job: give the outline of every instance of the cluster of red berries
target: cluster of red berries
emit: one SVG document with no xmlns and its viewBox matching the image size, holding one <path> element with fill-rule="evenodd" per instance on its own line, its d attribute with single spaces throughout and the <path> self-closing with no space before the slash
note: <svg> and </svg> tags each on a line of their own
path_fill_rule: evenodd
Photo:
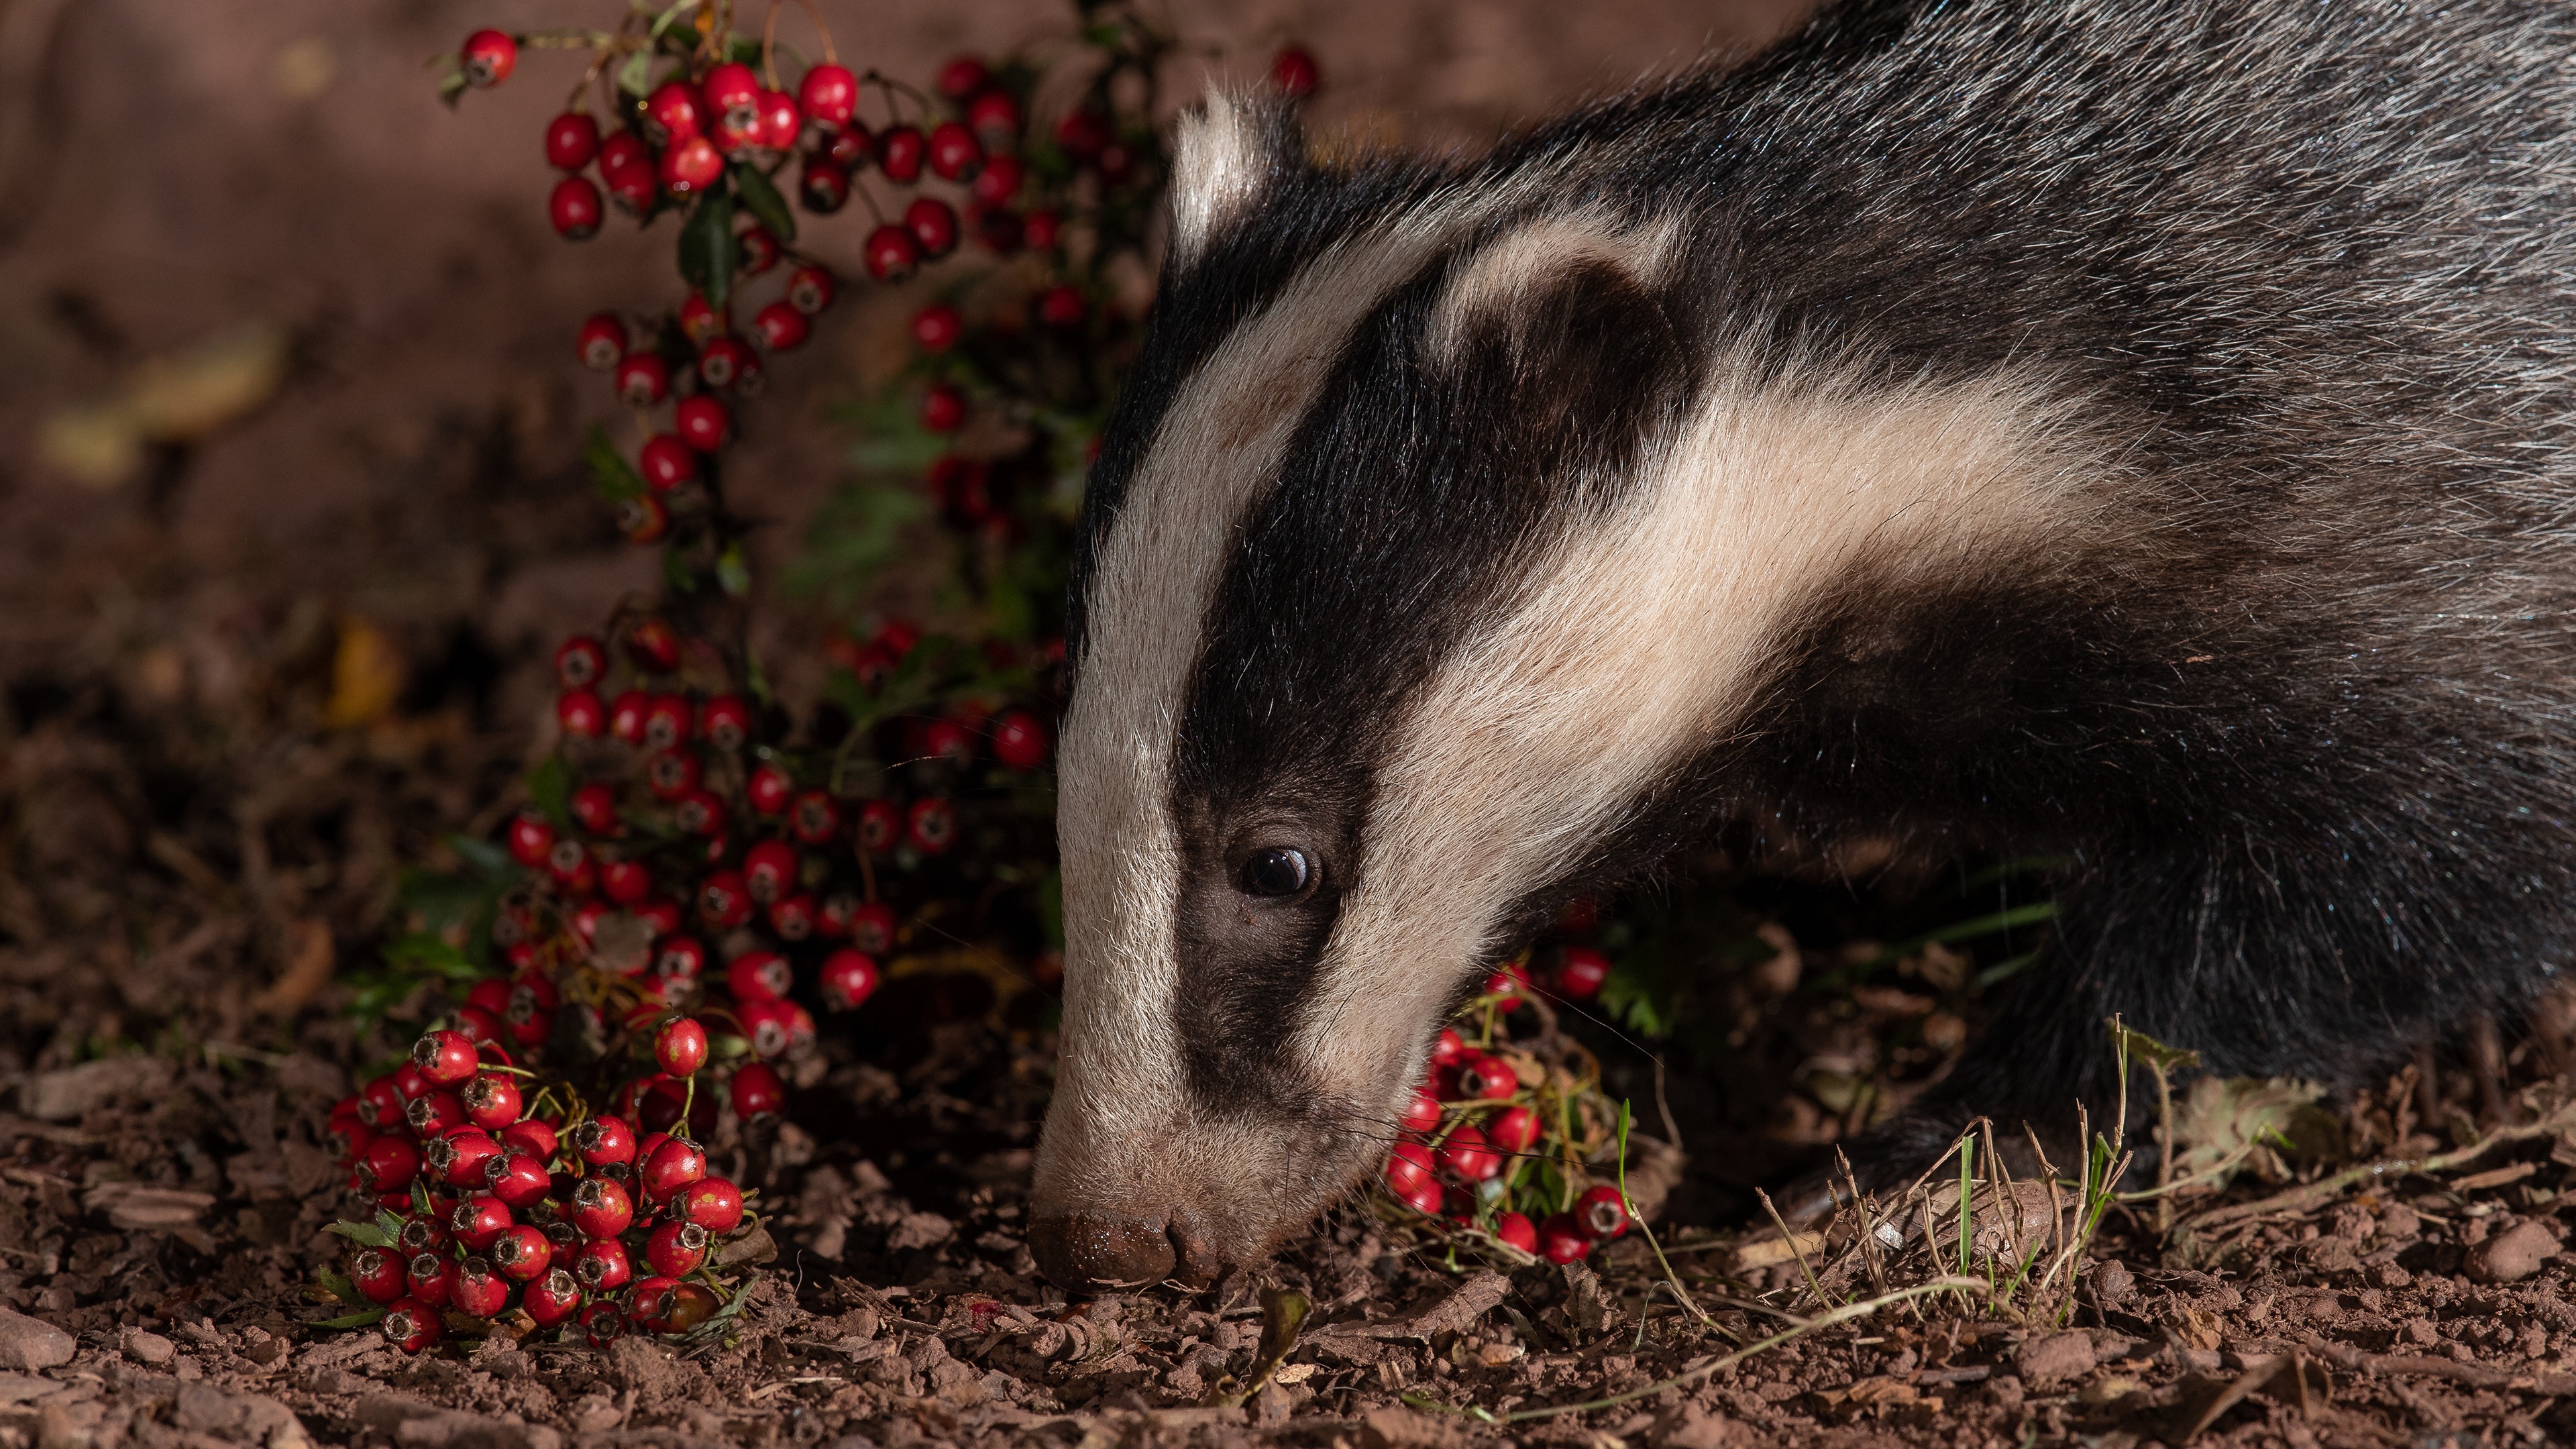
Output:
<svg viewBox="0 0 2576 1449">
<path fill-rule="evenodd" d="M 681 1016 L 662 1021 L 652 1039 L 660 1080 L 687 1084 L 674 1110 L 589 1115 L 561 1088 L 527 1089 L 535 1079 L 468 1009 L 456 1027 L 431 1030 L 418 1039 L 407 1061 L 334 1109 L 331 1129 L 347 1143 L 352 1185 L 375 1200 L 378 1218 L 337 1229 L 360 1244 L 347 1264 L 347 1292 L 382 1310 L 377 1322 L 386 1340 L 413 1354 L 441 1341 L 447 1314 L 483 1321 L 517 1311 L 539 1330 L 577 1324 L 596 1347 L 630 1330 L 682 1334 L 724 1307 L 727 1288 L 709 1269 L 718 1240 L 748 1229 L 744 1192 L 733 1182 L 712 1173 L 686 1119 L 712 1044 L 702 1022 Z M 782 1093 L 774 1073 L 755 1062 L 734 1072 L 731 1094 L 736 1115 L 748 1120 L 777 1111 Z"/>
<path fill-rule="evenodd" d="M 1475 1045 L 1456 1027 L 1443 1028 L 1433 1044 L 1427 1076 L 1408 1099 L 1385 1170 L 1386 1187 L 1398 1201 L 1422 1215 L 1480 1229 L 1513 1248 L 1563 1262 L 1585 1257 L 1599 1244 L 1627 1231 L 1628 1201 L 1615 1185 L 1580 1186 L 1582 1153 L 1564 1150 L 1579 1135 L 1572 1120 L 1574 1088 L 1532 1056 L 1509 1047 L 1506 1018 L 1528 1006 L 1532 987 L 1524 963 L 1516 961 L 1489 975 L 1481 994 L 1461 1011 L 1460 1023 L 1478 1037 Z M 1609 959 L 1590 945 L 1568 944 L 1555 950 L 1556 966 L 1547 979 L 1556 999 L 1573 1002 L 1595 998 L 1609 975 Z M 1574 902 L 1557 922 L 1562 933 L 1587 933 L 1598 923 L 1594 905 L 1587 900 Z M 1537 1220 L 1515 1203 L 1541 1210 Z"/>
</svg>

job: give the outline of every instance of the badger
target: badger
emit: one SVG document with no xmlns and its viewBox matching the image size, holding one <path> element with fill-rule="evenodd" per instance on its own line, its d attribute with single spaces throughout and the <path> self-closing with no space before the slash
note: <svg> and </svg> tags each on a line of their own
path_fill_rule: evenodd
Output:
<svg viewBox="0 0 2576 1449">
<path fill-rule="evenodd" d="M 2549 0 L 1852 0 L 1762 55 L 1611 98 L 1468 157 L 1431 159 L 1315 149 L 1278 103 L 1220 95 L 1179 124 L 1157 314 L 1091 473 L 1073 572 L 1059 799 L 1065 941 L 1061 1065 L 1035 1168 L 1031 1247 L 1067 1289 L 1215 1279 L 1258 1262 L 1377 1166 L 1439 1025 L 1554 907 L 1748 814 L 1793 838 L 1893 837 L 1914 850 L 2058 857 L 2055 952 L 1927 1099 L 1864 1141 L 1863 1178 L 1919 1163 L 1975 1115 L 2058 1135 L 2115 1099 L 2105 1017 L 2201 1052 L 2208 1070 L 2346 1082 L 2476 1014 L 2511 1014 L 2561 967 L 2576 920 L 2572 347 L 2576 349 L 2576 10 Z"/>
</svg>

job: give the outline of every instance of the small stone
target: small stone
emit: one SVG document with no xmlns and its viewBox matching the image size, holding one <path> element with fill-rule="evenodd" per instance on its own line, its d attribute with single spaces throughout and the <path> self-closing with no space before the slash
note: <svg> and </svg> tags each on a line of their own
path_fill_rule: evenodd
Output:
<svg viewBox="0 0 2576 1449">
<path fill-rule="evenodd" d="M 1450 1420 L 1435 1417 L 1404 1408 L 1389 1407 L 1369 1411 L 1363 1417 L 1359 1440 L 1364 1449 L 1455 1449 L 1468 1441 L 1465 1432 Z"/>
<path fill-rule="evenodd" d="M 2105 1305 L 2116 1305 L 2125 1301 L 2134 1290 L 2134 1278 L 2124 1264 L 2113 1260 L 2103 1262 L 2095 1268 L 2091 1276 L 2091 1284 L 2096 1295 Z"/>
<path fill-rule="evenodd" d="M 125 1339 L 124 1350 L 127 1355 L 142 1363 L 155 1366 L 168 1366 L 176 1356 L 176 1346 L 169 1338 L 139 1329 L 130 1332 Z"/>
<path fill-rule="evenodd" d="M 2015 1365 L 2020 1377 L 2029 1384 L 2041 1385 L 2075 1377 L 2089 1371 L 2096 1361 L 2093 1342 L 2089 1333 L 2077 1330 L 2026 1340 L 2015 1352 Z"/>
<path fill-rule="evenodd" d="M 2555 1235 L 2539 1221 L 2526 1221 L 2483 1241 L 2470 1250 L 2462 1264 L 2469 1277 L 2478 1283 L 2497 1284 L 2517 1282 L 2535 1275 L 2546 1260 L 2559 1254 L 2560 1246 Z"/>
<path fill-rule="evenodd" d="M 49 1121 L 72 1121 L 122 1099 L 140 1099 L 154 1096 L 166 1087 L 175 1070 L 169 1062 L 157 1057 L 135 1055 L 106 1058 L 32 1076 L 21 1087 L 22 1108 L 28 1116 Z"/>
<path fill-rule="evenodd" d="M 58 1366 L 69 1361 L 76 1351 L 77 1343 L 72 1336 L 46 1322 L 0 1307 L 0 1369 L 36 1370 Z"/>
</svg>

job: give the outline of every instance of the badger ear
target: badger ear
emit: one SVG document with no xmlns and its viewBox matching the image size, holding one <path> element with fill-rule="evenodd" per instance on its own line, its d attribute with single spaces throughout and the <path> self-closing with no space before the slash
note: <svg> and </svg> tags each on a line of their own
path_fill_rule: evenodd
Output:
<svg viewBox="0 0 2576 1449">
<path fill-rule="evenodd" d="M 1282 99 L 1235 96 L 1220 92 L 1180 116 L 1176 126 L 1171 186 L 1173 259 L 1184 267 L 1204 253 L 1211 240 L 1250 210 L 1266 191 L 1292 173 L 1304 157 L 1303 138 L 1291 108 Z"/>
</svg>

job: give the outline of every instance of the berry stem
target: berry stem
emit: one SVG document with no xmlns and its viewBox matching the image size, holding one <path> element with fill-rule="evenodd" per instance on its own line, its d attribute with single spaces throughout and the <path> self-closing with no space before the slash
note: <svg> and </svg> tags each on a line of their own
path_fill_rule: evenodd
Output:
<svg viewBox="0 0 2576 1449">
<path fill-rule="evenodd" d="M 925 123 L 934 113 L 934 108 L 926 95 L 909 85 L 871 68 L 862 79 L 879 87 L 886 94 L 891 118 L 899 124 L 902 120 L 900 108 L 896 104 L 897 93 L 910 98 L 919 110 Z"/>
<path fill-rule="evenodd" d="M 772 0 L 764 24 L 762 45 L 764 78 L 771 89 L 779 88 L 774 65 L 774 36 L 778 16 L 783 0 Z M 837 55 L 828 27 L 811 0 L 795 0 L 812 22 L 820 40 L 824 64 L 837 64 Z"/>
</svg>

